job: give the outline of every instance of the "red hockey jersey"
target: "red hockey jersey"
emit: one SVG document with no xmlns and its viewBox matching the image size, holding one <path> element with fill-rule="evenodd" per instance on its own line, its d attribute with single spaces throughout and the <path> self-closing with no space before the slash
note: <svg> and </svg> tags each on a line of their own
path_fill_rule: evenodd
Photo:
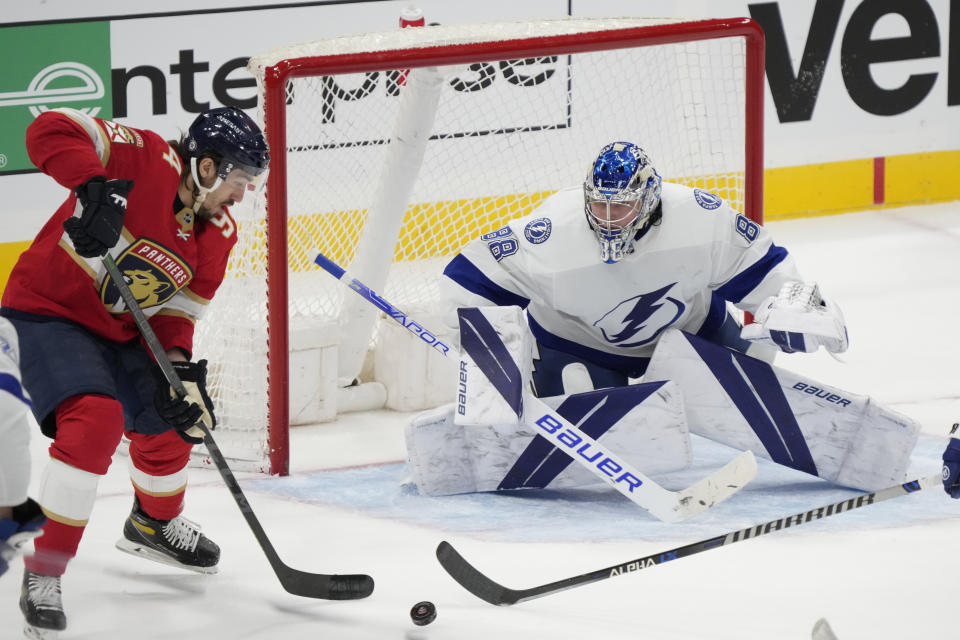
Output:
<svg viewBox="0 0 960 640">
<path fill-rule="evenodd" d="M 80 209 L 72 189 L 97 175 L 133 181 L 120 240 L 110 251 L 166 350 L 177 346 L 192 354 L 193 326 L 221 283 L 236 236 L 236 224 L 225 209 L 211 221 L 202 220 L 180 202 L 177 192 L 181 175 L 186 169 L 175 150 L 158 134 L 91 117 L 70 108 L 44 112 L 27 128 L 27 151 L 36 166 L 72 192 L 17 261 L 3 294 L 2 305 L 19 311 L 69 319 L 112 341 L 127 341 L 140 336 L 131 314 L 127 311 L 100 258 L 85 259 L 77 255 L 62 223 Z"/>
</svg>

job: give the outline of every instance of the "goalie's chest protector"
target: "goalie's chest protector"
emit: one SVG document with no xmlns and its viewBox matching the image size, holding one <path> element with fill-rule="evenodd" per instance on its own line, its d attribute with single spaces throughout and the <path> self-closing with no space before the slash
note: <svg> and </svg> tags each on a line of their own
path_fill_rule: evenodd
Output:
<svg viewBox="0 0 960 640">
<path fill-rule="evenodd" d="M 608 265 L 600 261 L 598 241 L 584 218 L 582 192 L 575 188 L 558 193 L 534 213 L 510 224 L 521 246 L 516 259 L 501 262 L 531 294 L 529 310 L 533 320 L 551 334 L 604 351 L 632 355 L 648 355 L 660 334 L 670 326 L 696 331 L 706 317 L 710 305 L 712 289 L 733 273 L 724 245 L 727 227 L 732 225 L 729 209 L 708 210 L 698 204 L 691 189 L 666 183 L 663 189 L 663 218 L 660 224 L 650 228 L 636 241 L 635 250 L 618 263 Z M 531 237 L 531 230 L 549 228 L 549 238 Z"/>
</svg>

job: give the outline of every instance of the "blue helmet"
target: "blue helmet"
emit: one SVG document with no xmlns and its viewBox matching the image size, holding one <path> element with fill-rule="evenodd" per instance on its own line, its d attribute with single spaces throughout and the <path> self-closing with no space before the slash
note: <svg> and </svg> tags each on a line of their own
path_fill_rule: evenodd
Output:
<svg viewBox="0 0 960 640">
<path fill-rule="evenodd" d="M 645 151 L 635 144 L 627 142 L 615 142 L 603 147 L 592 165 L 584 183 L 585 211 L 588 223 L 595 233 L 600 244 L 602 261 L 609 264 L 617 262 L 632 249 L 632 242 L 657 208 L 660 202 L 662 180 Z"/>
<path fill-rule="evenodd" d="M 253 176 L 258 176 L 268 168 L 270 157 L 266 141 L 256 122 L 241 110 L 234 107 L 221 107 L 204 111 L 193 121 L 184 140 L 184 147 L 192 166 L 195 160 L 204 157 L 212 157 L 218 161 L 218 177 L 224 180 L 233 169 L 240 169 Z"/>
</svg>

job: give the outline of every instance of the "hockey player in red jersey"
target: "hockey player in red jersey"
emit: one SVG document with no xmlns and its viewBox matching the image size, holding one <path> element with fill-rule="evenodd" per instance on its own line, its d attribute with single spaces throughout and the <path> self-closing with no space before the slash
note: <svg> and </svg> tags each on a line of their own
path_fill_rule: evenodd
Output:
<svg viewBox="0 0 960 640">
<path fill-rule="evenodd" d="M 43 433 L 53 439 L 37 498 L 49 520 L 26 563 L 20 606 L 28 624 L 40 635 L 67 627 L 59 589 L 68 561 L 74 556 L 93 506 L 99 478 L 105 474 L 122 436 L 129 438 L 129 469 L 135 493 L 133 508 L 116 547 L 128 552 L 205 573 L 215 572 L 220 551 L 194 523 L 182 517 L 190 447 L 199 442 L 197 421 L 215 427 L 214 409 L 206 392 L 206 360 L 192 361 L 194 325 L 222 282 L 237 228 L 227 209 L 264 175 L 270 159 L 265 139 L 254 121 L 237 108 L 218 108 L 201 113 L 179 141 L 166 141 L 153 131 L 139 130 L 69 109 L 45 111 L 27 129 L 26 144 L 31 161 L 71 192 L 14 267 L 3 295 L 0 311 L 15 326 L 20 343 L 22 378 Z M 184 399 L 174 394 L 140 340 L 139 332 L 100 259 L 108 251 L 112 255 L 189 392 Z"/>
</svg>

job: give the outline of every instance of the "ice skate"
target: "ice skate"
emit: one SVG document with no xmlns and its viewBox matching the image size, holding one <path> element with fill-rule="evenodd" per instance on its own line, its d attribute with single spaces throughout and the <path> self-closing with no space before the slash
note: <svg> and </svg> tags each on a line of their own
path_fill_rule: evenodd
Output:
<svg viewBox="0 0 960 640">
<path fill-rule="evenodd" d="M 58 632 L 66 629 L 66 619 L 63 609 L 61 594 L 61 576 L 46 576 L 25 570 L 19 604 L 25 619 L 24 636 L 38 640 L 53 640 L 58 636 Z"/>
<path fill-rule="evenodd" d="M 201 532 L 199 525 L 181 516 L 168 520 L 158 520 L 149 516 L 141 509 L 139 500 L 135 498 L 133 510 L 124 525 L 123 537 L 116 543 L 116 547 L 125 552 L 147 558 L 162 563 L 202 573 L 216 573 L 221 549 Z"/>
</svg>

